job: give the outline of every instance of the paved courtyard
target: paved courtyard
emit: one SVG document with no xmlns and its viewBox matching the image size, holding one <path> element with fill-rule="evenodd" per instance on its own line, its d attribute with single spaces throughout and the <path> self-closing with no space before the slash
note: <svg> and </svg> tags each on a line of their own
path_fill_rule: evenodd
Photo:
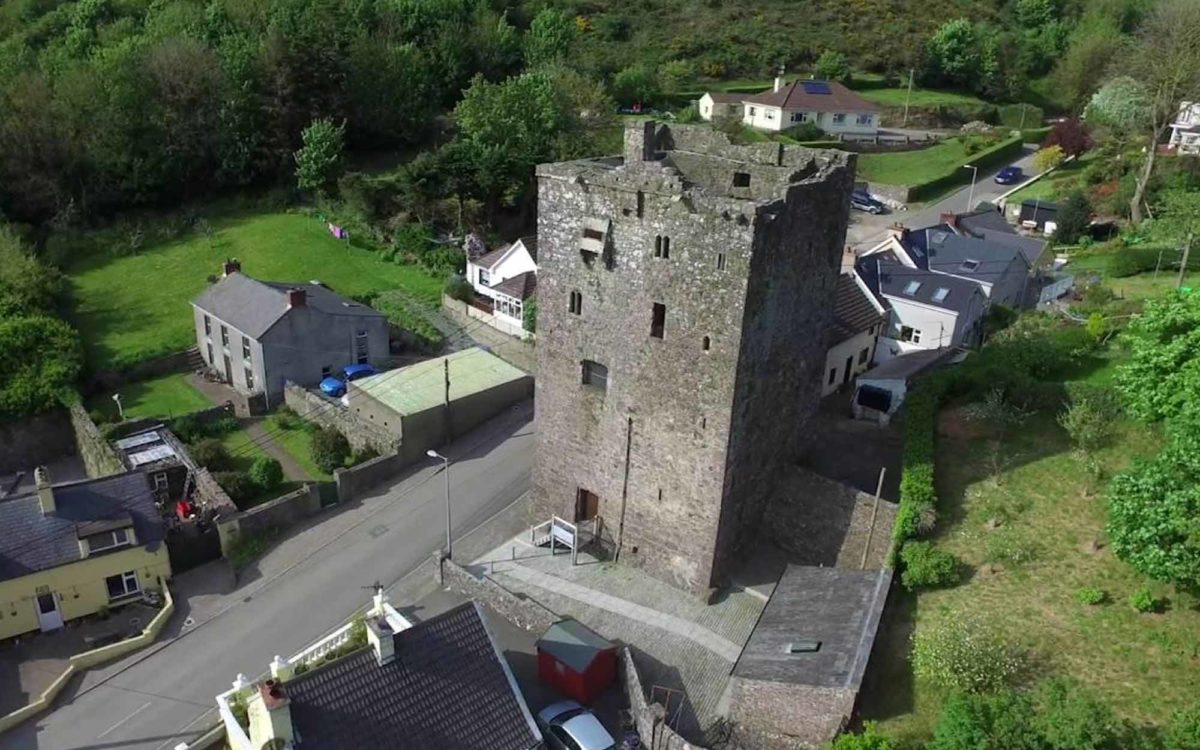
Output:
<svg viewBox="0 0 1200 750">
<path fill-rule="evenodd" d="M 522 534 L 479 558 L 471 566 L 474 573 L 485 573 L 507 589 L 535 600 L 558 614 L 574 617 L 605 637 L 630 646 L 650 699 L 666 705 L 671 722 L 684 737 L 700 742 L 720 714 L 720 703 L 730 674 L 765 605 L 778 574 L 754 575 L 753 580 L 767 582 L 723 592 L 710 606 L 630 566 L 602 561 L 581 552 L 575 566 L 568 551 L 552 555 L 549 549 L 531 546 Z"/>
</svg>

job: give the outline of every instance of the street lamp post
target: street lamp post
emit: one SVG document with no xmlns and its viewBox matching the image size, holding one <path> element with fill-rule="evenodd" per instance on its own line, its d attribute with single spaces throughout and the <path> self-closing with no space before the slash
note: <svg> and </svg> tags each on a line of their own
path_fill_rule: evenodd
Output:
<svg viewBox="0 0 1200 750">
<path fill-rule="evenodd" d="M 118 410 L 119 416 L 121 421 L 124 421 L 124 414 L 120 396 L 117 392 L 112 395 L 112 400 L 116 403 Z"/>
<path fill-rule="evenodd" d="M 967 209 L 968 214 L 973 208 L 973 194 L 977 176 L 978 167 L 973 165 L 963 165 L 963 169 L 971 169 L 973 173 L 969 193 Z"/>
<path fill-rule="evenodd" d="M 446 558 L 452 557 L 451 521 L 450 488 L 449 471 L 449 459 L 431 448 L 426 452 L 429 457 L 443 461 L 445 478 L 445 499 L 446 521 Z"/>
</svg>

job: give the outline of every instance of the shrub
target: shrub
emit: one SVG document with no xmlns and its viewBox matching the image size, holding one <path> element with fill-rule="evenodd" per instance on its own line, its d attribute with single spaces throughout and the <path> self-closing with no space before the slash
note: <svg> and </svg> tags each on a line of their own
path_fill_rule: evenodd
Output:
<svg viewBox="0 0 1200 750">
<path fill-rule="evenodd" d="M 973 402 L 964 407 L 963 413 L 968 419 L 994 425 L 1004 429 L 1020 425 L 1029 417 L 1029 413 L 1007 398 L 1003 388 L 993 388 L 987 392 L 982 401 Z"/>
<path fill-rule="evenodd" d="M 1116 392 L 1111 389 L 1083 383 L 1074 382 L 1067 385 L 1069 400 L 1067 408 L 1058 415 L 1058 422 L 1079 450 L 1088 453 L 1102 447 L 1112 434 L 1114 422 L 1121 414 L 1121 405 Z"/>
<path fill-rule="evenodd" d="M 538 306 L 535 297 L 525 301 L 522 310 L 522 327 L 527 331 L 531 333 L 536 333 Z"/>
<path fill-rule="evenodd" d="M 843 734 L 836 738 L 829 746 L 829 750 L 892 750 L 895 746 L 888 737 L 880 733 L 875 722 L 865 722 L 861 734 Z"/>
<path fill-rule="evenodd" d="M 225 447 L 218 439 L 206 438 L 192 445 L 189 451 L 192 457 L 199 466 L 207 468 L 211 471 L 222 471 L 229 468 L 231 464 L 230 457 Z"/>
<path fill-rule="evenodd" d="M 236 431 L 240 428 L 240 424 L 237 418 L 230 415 L 226 415 L 210 421 L 207 425 L 205 429 L 206 434 L 213 437 L 219 437 Z"/>
<path fill-rule="evenodd" d="M 922 519 L 932 514 L 937 500 L 934 481 L 935 421 L 938 407 L 947 381 L 932 377 L 920 380 L 909 393 L 906 402 L 905 440 L 900 491 L 900 505 L 893 533 L 893 550 L 897 551 L 904 542 L 920 534 L 922 530 Z"/>
<path fill-rule="evenodd" d="M 174 419 L 171 423 L 171 431 L 182 441 L 190 444 L 196 442 L 205 436 L 204 426 L 200 422 L 194 415 L 183 415 Z"/>
<path fill-rule="evenodd" d="M 825 140 L 829 137 L 821 128 L 814 123 L 804 123 L 788 128 L 782 134 L 799 142 L 809 142 Z"/>
<path fill-rule="evenodd" d="M 213 478 L 225 491 L 233 502 L 240 507 L 255 496 L 258 492 L 258 488 L 246 472 L 238 471 L 222 471 L 213 473 Z"/>
<path fill-rule="evenodd" d="M 1154 596 L 1150 589 L 1144 587 L 1130 595 L 1129 602 L 1133 609 L 1140 613 L 1154 613 L 1162 611 L 1164 604 L 1162 600 Z"/>
<path fill-rule="evenodd" d="M 1009 128 L 1018 129 L 1033 129 L 1042 123 L 1044 119 L 1044 110 L 1034 105 L 1021 103 L 1002 106 L 998 108 L 998 118 L 999 124 Z"/>
<path fill-rule="evenodd" d="M 1062 164 L 1065 157 L 1062 147 L 1054 145 L 1039 150 L 1033 157 L 1033 164 L 1035 169 L 1039 172 L 1044 172 L 1057 167 Z"/>
<path fill-rule="evenodd" d="M 700 122 L 702 118 L 695 104 L 691 104 L 679 110 L 676 114 L 676 122 L 682 124 L 687 124 Z"/>
<path fill-rule="evenodd" d="M 1054 236 L 1056 241 L 1063 244 L 1073 244 L 1079 241 L 1090 229 L 1092 208 L 1087 197 L 1082 191 L 1075 190 L 1057 212 L 1057 228 Z"/>
<path fill-rule="evenodd" d="M 1102 604 L 1107 601 L 1108 595 L 1104 590 L 1093 586 L 1085 586 L 1076 593 L 1076 598 L 1079 603 L 1091 606 Z"/>
<path fill-rule="evenodd" d="M 445 284 L 444 291 L 446 295 L 456 300 L 468 303 L 474 298 L 474 288 L 464 277 L 456 275 L 450 277 Z"/>
<path fill-rule="evenodd" d="M 1063 679 L 1050 679 L 1039 686 L 1035 699 L 1038 709 L 1033 723 L 1048 750 L 1120 750 L 1120 726 L 1110 710 L 1083 686 Z"/>
<path fill-rule="evenodd" d="M 362 449 L 353 453 L 350 460 L 350 465 L 355 466 L 362 463 L 376 458 L 380 455 L 374 447 L 367 446 Z"/>
<path fill-rule="evenodd" d="M 917 631 L 911 656 L 914 673 L 917 677 L 939 688 L 972 693 L 998 690 L 1013 682 L 1021 673 L 1024 665 L 1022 655 L 982 621 L 971 618 L 959 618 Z"/>
<path fill-rule="evenodd" d="M 1024 695 L 1011 690 L 1006 690 L 990 695 L 953 694 L 945 703 L 935 729 L 933 741 L 926 746 L 928 750 L 1045 750 L 1037 731 L 1029 720 L 1032 712 L 1031 700 Z"/>
<path fill-rule="evenodd" d="M 302 427 L 304 423 L 296 413 L 289 407 L 284 406 L 276 414 L 276 423 L 281 430 L 293 430 Z"/>
<path fill-rule="evenodd" d="M 929 541 L 907 541 L 901 549 L 900 556 L 903 568 L 901 579 L 903 586 L 910 591 L 954 585 L 959 580 L 959 561 L 952 554 L 936 548 Z"/>
<path fill-rule="evenodd" d="M 279 460 L 266 456 L 260 456 L 253 463 L 248 474 L 250 479 L 263 491 L 272 491 L 283 482 L 283 472 Z"/>
<path fill-rule="evenodd" d="M 335 429 L 325 427 L 319 429 L 314 433 L 311 450 L 311 456 L 314 462 L 321 471 L 331 473 L 336 469 L 344 466 L 351 451 L 350 446 L 344 435 Z"/>
</svg>

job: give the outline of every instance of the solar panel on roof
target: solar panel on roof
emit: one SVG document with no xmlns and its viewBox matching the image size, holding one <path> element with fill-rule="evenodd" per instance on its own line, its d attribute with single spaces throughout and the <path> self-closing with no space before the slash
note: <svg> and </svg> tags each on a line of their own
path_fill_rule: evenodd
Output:
<svg viewBox="0 0 1200 750">
<path fill-rule="evenodd" d="M 172 457 L 176 455 L 172 448 L 166 445 L 158 445 L 147 450 L 129 455 L 130 461 L 135 467 Z"/>
<path fill-rule="evenodd" d="M 825 95 L 832 94 L 829 86 L 826 82 L 818 81 L 803 81 L 802 85 L 806 93 L 810 94 Z"/>
<path fill-rule="evenodd" d="M 123 450 L 162 441 L 157 432 L 150 432 L 116 441 L 116 445 Z"/>
</svg>

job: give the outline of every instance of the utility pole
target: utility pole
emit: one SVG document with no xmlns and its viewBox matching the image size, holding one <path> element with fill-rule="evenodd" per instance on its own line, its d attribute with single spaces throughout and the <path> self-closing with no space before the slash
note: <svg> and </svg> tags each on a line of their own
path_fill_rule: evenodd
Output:
<svg viewBox="0 0 1200 750">
<path fill-rule="evenodd" d="M 915 69 L 910 69 L 910 74 L 907 91 L 902 124 L 902 127 L 906 127 L 909 111 L 909 106 L 913 85 L 913 81 Z"/>
<path fill-rule="evenodd" d="M 1182 288 L 1184 277 L 1187 267 L 1191 244 L 1192 242 L 1192 234 L 1190 233 L 1186 237 L 1177 283 L 1177 289 Z"/>
<path fill-rule="evenodd" d="M 444 444 L 447 445 L 452 441 L 452 426 L 450 410 L 450 386 L 449 363 L 448 358 L 443 358 L 444 370 L 444 425 L 445 431 Z"/>
<path fill-rule="evenodd" d="M 1160 248 L 1157 259 L 1153 279 L 1156 283 L 1161 266 L 1162 257 L 1164 248 Z"/>
</svg>

